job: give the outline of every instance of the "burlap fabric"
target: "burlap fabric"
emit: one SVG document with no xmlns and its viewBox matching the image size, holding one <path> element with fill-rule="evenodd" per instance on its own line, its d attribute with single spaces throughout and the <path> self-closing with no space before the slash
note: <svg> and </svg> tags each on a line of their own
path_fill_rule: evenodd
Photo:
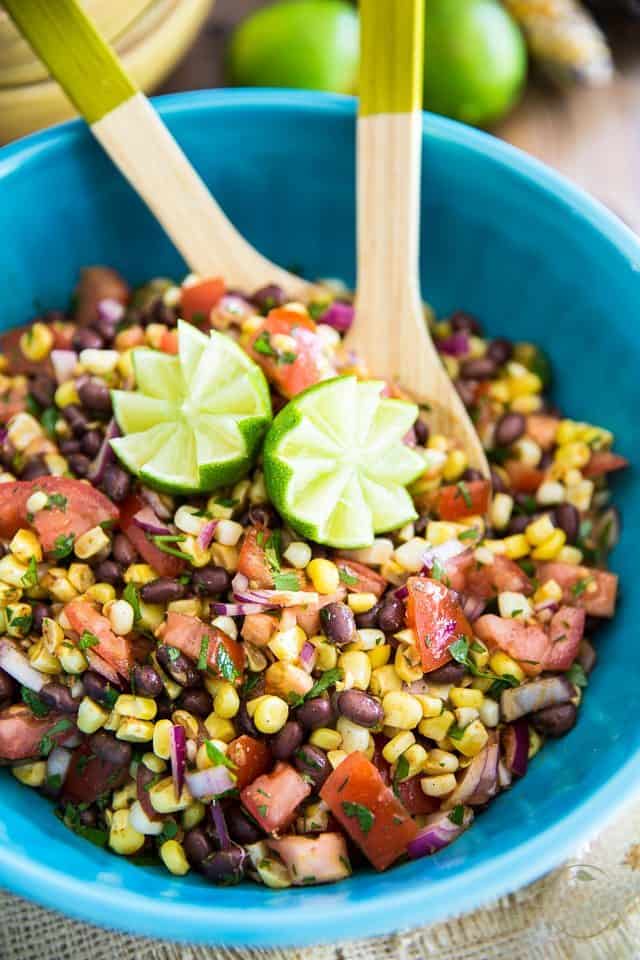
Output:
<svg viewBox="0 0 640 960">
<path fill-rule="evenodd" d="M 0 960 L 422 960 L 429 957 L 439 960 L 626 960 L 640 960 L 640 801 L 635 800 L 591 843 L 577 852 L 571 862 L 530 887 L 461 918 L 392 936 L 300 950 L 246 950 L 178 945 L 159 940 L 141 939 L 113 933 L 73 921 L 0 891 Z"/>
</svg>

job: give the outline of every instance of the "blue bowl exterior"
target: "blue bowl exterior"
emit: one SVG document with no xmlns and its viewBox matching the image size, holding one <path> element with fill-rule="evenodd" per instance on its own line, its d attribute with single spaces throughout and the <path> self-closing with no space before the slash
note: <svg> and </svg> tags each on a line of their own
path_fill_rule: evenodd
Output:
<svg viewBox="0 0 640 960">
<path fill-rule="evenodd" d="M 140 934 L 202 942 L 270 946 L 328 941 L 376 934 L 432 922 L 469 909 L 531 881 L 556 865 L 640 784 L 640 726 L 629 722 L 629 705 L 637 700 L 636 662 L 639 591 L 631 589 L 636 549 L 627 531 L 612 560 L 623 584 L 623 600 L 614 624 L 597 636 L 601 660 L 586 695 L 578 727 L 535 760 L 524 782 L 499 798 L 459 842 L 432 858 L 403 866 L 379 876 L 366 871 L 337 886 L 273 892 L 253 885 L 223 890 L 206 885 L 195 875 L 180 880 L 159 869 L 136 867 L 75 837 L 54 818 L 49 804 L 0 771 L 0 885 L 74 916 Z M 440 118 L 424 116 L 423 294 L 440 312 L 460 307 L 476 312 L 491 333 L 539 341 L 549 350 L 557 373 L 556 399 L 569 413 L 613 428 L 621 452 L 634 456 L 632 415 L 637 417 L 640 350 L 634 313 L 640 300 L 640 247 L 632 234 L 600 206 L 537 163 L 488 136 Z M 204 91 L 158 99 L 159 111 L 235 224 L 266 254 L 285 266 L 301 266 L 308 276 L 337 276 L 354 283 L 354 101 L 345 98 L 288 91 Z M 77 121 L 31 137 L 0 152 L 0 202 L 5 238 L 0 255 L 5 281 L 1 324 L 8 329 L 41 308 L 65 305 L 81 265 L 100 262 L 117 266 L 133 283 L 160 272 L 179 277 L 185 268 L 156 224 Z M 628 532 L 640 528 L 640 509 L 631 474 L 614 482 Z"/>
</svg>

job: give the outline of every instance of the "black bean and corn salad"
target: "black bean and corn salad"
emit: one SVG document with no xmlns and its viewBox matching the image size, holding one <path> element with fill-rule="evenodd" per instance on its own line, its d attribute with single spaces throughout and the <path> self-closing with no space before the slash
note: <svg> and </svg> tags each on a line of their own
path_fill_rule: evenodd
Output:
<svg viewBox="0 0 640 960">
<path fill-rule="evenodd" d="M 277 285 L 250 294 L 226 290 L 222 280 L 188 277 L 181 286 L 159 278 L 134 291 L 112 269 L 84 269 L 69 312 L 49 314 L 3 337 L 0 373 L 0 760 L 20 782 L 49 796 L 67 828 L 137 863 L 162 863 L 173 875 L 195 870 L 212 882 L 229 884 L 247 877 L 276 889 L 341 880 L 366 861 L 380 871 L 403 859 L 433 854 L 458 837 L 487 803 L 521 777 L 546 740 L 570 731 L 597 655 L 591 641 L 600 621 L 615 614 L 617 577 L 603 568 L 620 526 L 607 486 L 608 474 L 626 466 L 606 429 L 563 417 L 547 398 L 549 362 L 534 345 L 484 337 L 476 319 L 461 311 L 440 322 L 426 314 L 444 363 L 473 417 L 492 464 L 491 483 L 471 468 L 449 437 L 429 432 L 429 411 L 410 402 L 396 386 L 375 381 L 341 345 L 354 316 L 348 294 L 335 284 L 319 284 L 311 303 L 290 303 Z"/>
</svg>

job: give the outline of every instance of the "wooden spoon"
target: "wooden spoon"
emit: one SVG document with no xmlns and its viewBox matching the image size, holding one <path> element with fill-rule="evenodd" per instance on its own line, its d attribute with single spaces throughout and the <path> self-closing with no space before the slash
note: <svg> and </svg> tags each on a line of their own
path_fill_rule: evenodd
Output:
<svg viewBox="0 0 640 960">
<path fill-rule="evenodd" d="M 304 297 L 311 289 L 310 285 L 269 261 L 250 245 L 227 218 L 147 99 L 127 74 L 112 48 L 105 42 L 76 0 L 5 0 L 4 5 L 15 24 L 88 123 L 94 135 L 160 223 L 192 271 L 203 276 L 222 275 L 229 286 L 250 291 L 269 284 L 280 284 L 292 298 Z"/>
<path fill-rule="evenodd" d="M 345 342 L 365 360 L 370 372 L 406 389 L 419 402 L 430 405 L 429 423 L 432 430 L 454 438 L 467 455 L 469 464 L 489 477 L 489 468 L 479 437 L 437 353 L 426 324 L 419 283 L 419 230 L 422 115 L 424 0 L 360 0 L 361 36 L 360 94 L 357 134 L 357 207 L 358 275 L 355 323 Z"/>
</svg>

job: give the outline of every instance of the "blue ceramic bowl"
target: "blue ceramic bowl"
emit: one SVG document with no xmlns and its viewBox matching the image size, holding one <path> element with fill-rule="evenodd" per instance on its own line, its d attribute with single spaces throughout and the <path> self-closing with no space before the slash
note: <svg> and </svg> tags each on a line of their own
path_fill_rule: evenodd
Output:
<svg viewBox="0 0 640 960">
<path fill-rule="evenodd" d="M 633 589 L 637 545 L 627 532 L 612 560 L 621 577 L 624 595 L 615 623 L 598 633 L 600 663 L 588 688 L 577 729 L 544 749 L 523 781 L 499 798 L 460 841 L 436 856 L 376 875 L 367 870 L 336 886 L 273 892 L 253 884 L 229 889 L 207 886 L 196 874 L 180 880 L 160 869 L 136 867 L 75 837 L 57 821 L 48 802 L 0 771 L 0 885 L 85 920 L 142 934 L 214 943 L 270 946 L 340 940 L 416 926 L 465 911 L 541 876 L 575 848 L 640 782 L 640 725 L 630 721 L 629 705 L 637 701 L 637 625 L 640 620 L 640 591 Z M 557 375 L 555 398 L 568 413 L 614 429 L 619 450 L 631 458 L 639 406 L 640 329 L 635 321 L 640 295 L 640 246 L 632 234 L 603 208 L 534 161 L 490 137 L 443 119 L 425 116 L 422 218 L 423 294 L 441 312 L 463 307 L 479 315 L 490 333 L 541 342 L 550 353 Z M 157 101 L 160 113 L 239 229 L 268 256 L 286 266 L 299 265 L 309 277 L 338 276 L 354 284 L 354 102 L 346 98 L 274 91 L 215 91 L 174 96 Z M 3 281 L 2 325 L 22 323 L 42 307 L 65 306 L 82 264 L 111 263 L 135 284 L 155 274 L 181 275 L 186 269 L 165 237 L 80 123 L 75 122 L 29 138 L 0 152 L 0 210 L 5 227 L 0 259 Z M 615 483 L 627 530 L 640 530 L 640 502 L 630 474 Z"/>
</svg>

